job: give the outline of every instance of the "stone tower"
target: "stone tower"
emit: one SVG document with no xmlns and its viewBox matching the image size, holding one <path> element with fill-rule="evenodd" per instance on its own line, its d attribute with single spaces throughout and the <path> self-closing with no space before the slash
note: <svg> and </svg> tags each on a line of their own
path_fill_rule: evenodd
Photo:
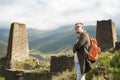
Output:
<svg viewBox="0 0 120 80">
<path fill-rule="evenodd" d="M 25 61 L 25 60 L 29 59 L 29 53 L 28 40 L 27 36 L 26 25 L 24 24 L 14 22 L 14 23 L 11 24 L 11 26 L 9 36 L 8 47 L 7 54 L 6 58 L 7 56 L 7 60 L 6 67 L 9 68 L 13 68 L 14 64 L 17 62 Z"/>
<path fill-rule="evenodd" d="M 117 41 L 116 30 L 115 23 L 110 19 L 111 20 L 107 20 L 97 21 L 97 27 L 96 34 L 96 38 L 99 44 L 99 46 L 100 46 L 102 51 L 108 50 L 109 49 L 113 47 L 115 47 L 115 42 Z"/>
</svg>

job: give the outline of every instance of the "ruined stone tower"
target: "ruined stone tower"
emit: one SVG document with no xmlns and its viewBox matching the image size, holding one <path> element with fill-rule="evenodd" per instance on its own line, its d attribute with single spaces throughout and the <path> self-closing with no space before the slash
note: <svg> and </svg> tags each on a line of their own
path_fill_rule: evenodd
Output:
<svg viewBox="0 0 120 80">
<path fill-rule="evenodd" d="M 9 68 L 13 68 L 14 64 L 17 62 L 25 61 L 25 60 L 29 59 L 29 52 L 28 41 L 26 28 L 25 24 L 17 23 L 15 22 L 11 24 L 11 26 L 9 36 L 8 47 L 7 54 L 6 58 L 7 56 L 7 60 L 6 67 Z"/>
<path fill-rule="evenodd" d="M 104 51 L 113 47 L 115 47 L 115 42 L 117 41 L 116 30 L 115 23 L 110 19 L 111 20 L 107 20 L 97 21 L 97 27 L 96 34 L 96 38 L 98 42 L 100 47 L 101 47 L 102 51 Z"/>
</svg>

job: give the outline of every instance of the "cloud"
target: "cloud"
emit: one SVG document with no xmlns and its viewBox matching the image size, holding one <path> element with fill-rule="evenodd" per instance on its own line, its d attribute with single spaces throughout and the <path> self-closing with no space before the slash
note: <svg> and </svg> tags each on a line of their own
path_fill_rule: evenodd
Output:
<svg viewBox="0 0 120 80">
<path fill-rule="evenodd" d="M 63 25 L 71 24 L 75 24 L 77 22 L 82 22 L 86 24 L 87 25 L 96 24 L 96 20 L 110 19 L 110 18 L 114 20 L 112 21 L 116 21 L 115 22 L 118 27 L 120 25 L 119 21 L 120 21 L 119 15 L 120 13 L 120 9 L 119 11 L 120 4 L 118 0 L 110 0 L 112 1 L 106 0 L 69 0 L 0 0 L 0 21 L 0 27 L 5 27 L 3 26 L 9 27 L 12 22 L 19 22 L 24 23 L 26 24 L 28 28 L 45 29 L 54 29 L 59 27 Z"/>
</svg>

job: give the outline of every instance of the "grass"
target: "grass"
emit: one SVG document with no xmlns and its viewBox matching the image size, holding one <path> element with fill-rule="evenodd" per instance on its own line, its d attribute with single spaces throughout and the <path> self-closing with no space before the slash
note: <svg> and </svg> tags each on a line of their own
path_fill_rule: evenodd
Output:
<svg viewBox="0 0 120 80">
<path fill-rule="evenodd" d="M 65 71 L 61 73 L 57 73 L 59 74 L 53 76 L 52 79 L 53 80 L 76 80 L 76 76 L 74 68 L 72 71 Z"/>
<path fill-rule="evenodd" d="M 91 66 L 94 68 L 91 69 L 89 73 L 87 73 L 86 80 L 105 80 L 103 76 L 102 71 L 99 71 L 97 76 L 96 74 L 95 76 L 95 74 L 97 67 L 107 67 L 107 72 L 109 80 L 120 80 L 120 75 L 119 77 L 120 71 L 120 50 L 117 50 L 111 49 L 105 52 L 102 52 L 99 57 L 98 61 Z M 66 71 L 60 74 L 59 72 L 57 75 L 53 76 L 52 80 L 76 80 L 76 74 L 74 69 L 73 71 L 69 72 L 71 71 Z"/>
<path fill-rule="evenodd" d="M 5 42 L 1 42 L 0 40 L 0 58 L 4 57 L 6 55 L 7 51 L 7 44 Z"/>
<path fill-rule="evenodd" d="M 47 61 L 50 61 L 51 57 L 51 56 L 55 56 L 68 55 L 73 55 L 73 54 L 72 50 L 62 50 L 57 52 L 51 53 L 43 53 L 37 50 L 30 50 L 30 55 L 33 55 L 30 57 L 36 58 L 35 55 L 37 55 L 37 59 Z M 38 57 L 39 57 L 39 58 L 38 59 Z M 41 56 L 41 59 L 40 58 Z"/>
<path fill-rule="evenodd" d="M 5 80 L 5 77 L 1 75 L 0 76 L 0 80 Z"/>
<path fill-rule="evenodd" d="M 31 70 L 33 72 L 38 72 L 49 71 L 50 67 L 50 63 L 46 61 L 42 61 L 34 60 L 31 59 L 31 60 L 23 62 L 16 63 L 14 66 L 15 69 L 24 70 L 29 70 L 27 71 Z"/>
<path fill-rule="evenodd" d="M 96 70 L 98 66 L 103 66 L 107 67 L 108 70 L 109 80 L 120 80 L 120 75 L 119 77 L 120 71 L 120 50 L 117 50 L 111 49 L 109 50 L 101 53 L 97 62 L 98 63 L 94 63 L 92 67 L 93 67 L 89 73 L 87 74 L 86 79 L 87 80 L 106 80 L 103 77 L 101 70 L 100 72 L 99 70 L 98 75 L 95 75 Z M 41 72 L 48 71 L 49 73 L 50 69 L 50 57 L 52 56 L 67 55 L 73 55 L 71 50 L 66 51 L 62 50 L 63 51 L 60 51 L 56 53 L 47 54 L 39 52 L 40 51 L 33 51 L 29 54 L 38 55 L 42 57 L 42 61 L 41 59 L 39 62 L 35 60 L 31 60 L 19 63 L 16 63 L 15 66 L 16 69 L 22 69 L 24 70 L 26 65 L 30 67 L 32 72 Z M 76 75 L 74 67 L 72 71 L 65 71 L 61 73 L 54 74 L 52 75 L 52 79 L 48 78 L 45 76 L 44 76 L 39 80 L 76 80 Z M 3 76 L 0 76 L 0 80 L 5 80 Z M 32 80 L 36 80 L 35 78 Z"/>
<path fill-rule="evenodd" d="M 90 78 L 87 80 L 92 80 L 92 79 L 92 78 L 96 78 L 97 79 L 93 79 L 94 80 L 98 80 L 97 78 L 99 78 L 98 77 L 102 79 L 99 79 L 100 80 L 105 80 L 105 79 L 101 77 L 103 77 L 102 72 L 103 71 L 99 71 L 97 76 L 94 75 L 95 72 L 97 67 L 99 66 L 104 67 L 104 66 L 107 67 L 107 72 L 109 79 L 110 80 L 120 80 L 120 76 L 118 76 L 120 73 L 120 61 L 119 63 L 120 59 L 120 50 L 117 50 L 117 51 L 113 49 L 111 49 L 105 52 L 102 52 L 100 56 L 99 55 L 99 59 L 97 63 L 93 66 L 92 70 L 88 73 L 87 77 Z"/>
<path fill-rule="evenodd" d="M 108 70 L 109 80 L 120 80 L 120 75 L 119 77 L 120 71 L 120 50 L 117 50 L 111 49 L 105 52 L 102 52 L 100 55 L 98 60 L 96 64 L 95 62 L 92 66 L 93 67 L 89 73 L 87 74 L 86 79 L 87 80 L 105 80 L 103 77 L 101 70 L 98 75 L 95 75 L 95 70 L 96 72 L 97 67 L 101 67 L 103 66 L 107 67 Z M 52 80 L 76 80 L 76 74 L 74 68 L 73 71 L 69 72 L 71 71 L 65 71 L 61 73 L 59 73 L 55 75 L 53 75 Z M 71 50 L 66 51 L 62 50 L 56 53 L 54 53 L 48 54 L 40 53 L 40 57 L 41 55 L 45 60 L 45 58 L 49 58 L 48 62 L 49 61 L 51 56 L 67 55 L 73 55 Z M 38 51 L 37 53 L 39 53 Z"/>
</svg>

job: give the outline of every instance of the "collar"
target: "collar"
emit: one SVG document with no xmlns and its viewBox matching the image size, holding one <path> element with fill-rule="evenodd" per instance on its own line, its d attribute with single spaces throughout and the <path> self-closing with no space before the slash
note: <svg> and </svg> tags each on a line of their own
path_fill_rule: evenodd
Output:
<svg viewBox="0 0 120 80">
<path fill-rule="evenodd" d="M 80 37 L 83 32 L 81 34 L 77 36 L 77 38 L 81 38 Z"/>
</svg>

